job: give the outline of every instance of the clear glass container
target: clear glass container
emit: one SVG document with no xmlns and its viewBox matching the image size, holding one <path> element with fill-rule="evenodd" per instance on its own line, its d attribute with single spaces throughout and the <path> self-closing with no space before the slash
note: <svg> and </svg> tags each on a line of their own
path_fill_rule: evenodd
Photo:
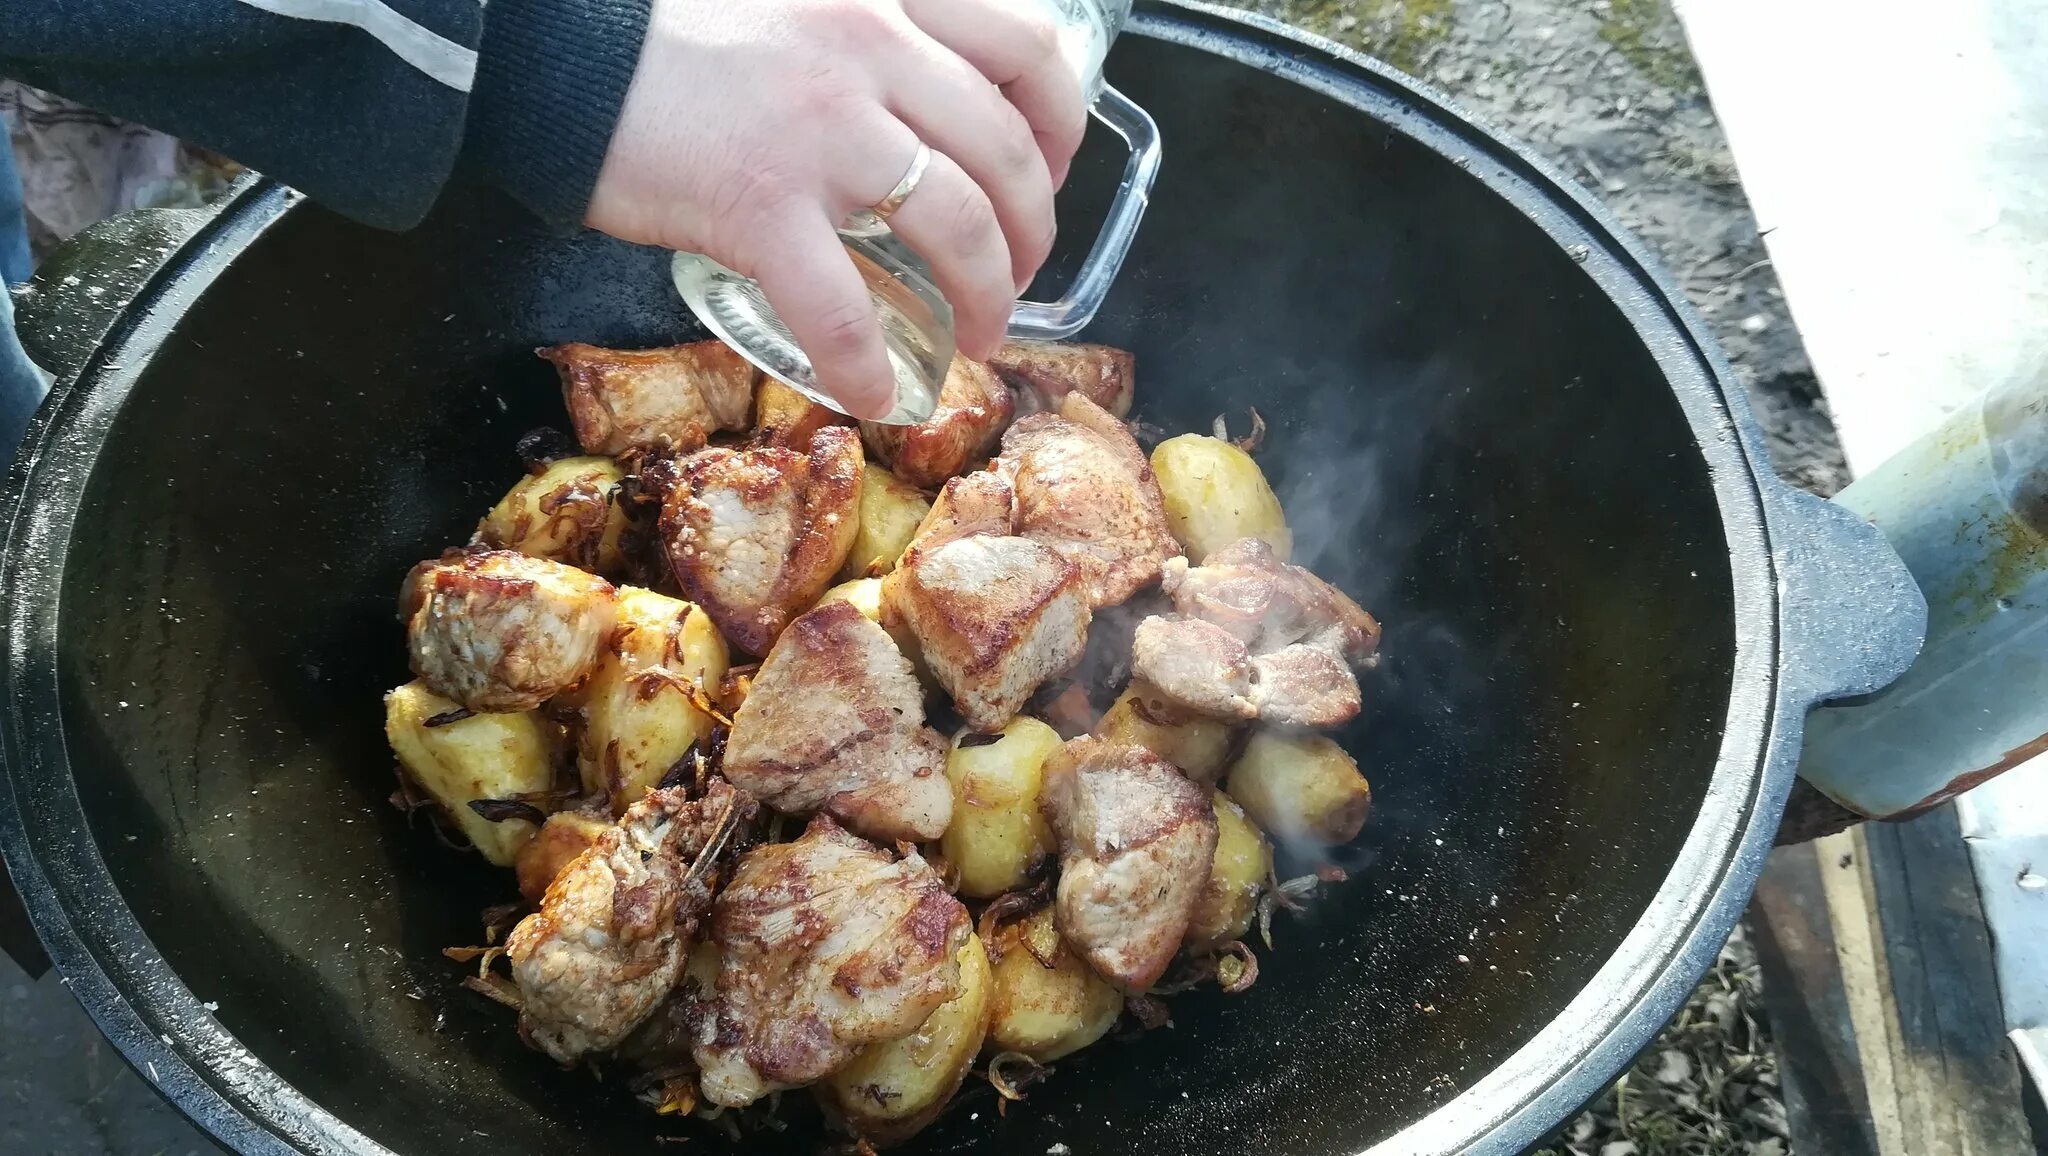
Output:
<svg viewBox="0 0 2048 1156">
<path fill-rule="evenodd" d="M 1090 99 L 1092 115 L 1118 133 L 1132 153 L 1117 195 L 1097 240 L 1064 297 L 1053 303 L 1019 302 L 1008 327 L 1011 338 L 1057 341 L 1077 333 L 1093 319 L 1129 250 L 1155 180 L 1161 152 L 1155 123 L 1144 110 L 1104 83 L 1103 68 L 1110 47 L 1129 15 L 1131 0 L 1012 0 L 1047 8 L 1058 22 L 1063 53 Z M 877 310 L 896 383 L 895 405 L 885 424 L 913 424 L 929 418 L 955 349 L 953 311 L 934 284 L 927 264 L 870 212 L 855 213 L 840 229 L 841 239 L 867 284 Z M 819 386 L 810 361 L 755 282 L 701 254 L 676 253 L 672 267 L 673 280 L 688 306 L 712 332 L 770 375 L 825 406 L 841 409 Z"/>
</svg>

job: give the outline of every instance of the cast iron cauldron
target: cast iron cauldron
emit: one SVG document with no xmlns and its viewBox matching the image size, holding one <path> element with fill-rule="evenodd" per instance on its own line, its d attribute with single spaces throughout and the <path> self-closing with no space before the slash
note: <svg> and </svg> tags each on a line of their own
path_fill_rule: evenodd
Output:
<svg viewBox="0 0 2048 1156">
<path fill-rule="evenodd" d="M 1138 352 L 1141 420 L 1179 431 L 1256 403 L 1273 427 L 1264 455 L 1309 560 L 1389 624 L 1365 719 L 1342 736 L 1374 780 L 1377 814 L 1344 862 L 1355 874 L 1302 920 L 1283 916 L 1254 991 L 1179 998 L 1173 1027 L 1076 1058 L 999 1122 L 986 1089 L 918 1142 L 928 1152 L 1191 1154 L 1512 1151 L 1539 1139 L 1617 1073 L 1679 1004 L 1739 915 L 1774 830 L 1809 705 L 1886 684 L 1912 657 L 1924 608 L 1882 539 L 1833 507 L 1789 491 L 1771 476 L 1739 390 L 1690 311 L 1600 208 L 1524 154 L 1404 78 L 1326 44 L 1206 8 L 1146 4 L 1115 53 L 1110 78 L 1159 117 L 1168 159 L 1137 249 L 1092 336 Z M 241 1152 L 556 1153 L 656 1152 L 650 1119 L 622 1095 L 520 1047 L 503 1010 L 466 992 L 438 949 L 476 940 L 478 910 L 509 895 L 505 876 L 440 847 L 391 809 L 379 693 L 406 678 L 393 591 L 411 562 L 461 538 L 516 474 L 515 436 L 562 417 L 552 375 L 531 348 L 570 339 L 634 346 L 693 337 L 659 255 L 594 237 L 551 238 L 487 195 L 457 194 L 406 237 L 366 231 L 254 179 L 214 212 L 134 217 L 97 230 L 54 260 L 21 308 L 30 348 L 61 378 L 8 482 L 0 844 L 50 953 L 102 1028 L 184 1110 Z M 1119 158 L 1090 146 L 1066 206 L 1068 236 L 1090 237 Z M 761 1150 L 813 1153 L 820 1137 L 801 1126 Z"/>
</svg>

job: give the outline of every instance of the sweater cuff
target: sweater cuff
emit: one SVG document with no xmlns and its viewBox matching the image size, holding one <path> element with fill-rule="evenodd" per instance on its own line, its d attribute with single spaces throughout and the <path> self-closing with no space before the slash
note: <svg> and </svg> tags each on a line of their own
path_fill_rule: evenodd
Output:
<svg viewBox="0 0 2048 1156">
<path fill-rule="evenodd" d="M 637 63 L 648 24 L 650 0 L 491 0 L 484 9 L 485 21 L 465 131 L 464 158 L 484 179 L 507 192 L 557 230 L 580 227 Z"/>
</svg>

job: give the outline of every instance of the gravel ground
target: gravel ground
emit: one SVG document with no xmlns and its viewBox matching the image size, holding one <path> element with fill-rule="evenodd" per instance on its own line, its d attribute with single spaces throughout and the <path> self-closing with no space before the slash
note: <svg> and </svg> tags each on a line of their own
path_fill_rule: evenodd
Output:
<svg viewBox="0 0 2048 1156">
<path fill-rule="evenodd" d="M 1850 480 L 1835 432 L 1736 176 L 1735 168 L 1676 19 L 1662 0 L 1225 0 L 1312 30 L 1387 61 L 1435 85 L 1472 113 L 1523 140 L 1598 195 L 1645 241 L 1708 322 L 1743 380 L 1781 476 L 1827 496 Z M 1783 1156 L 1790 1148 L 1775 1051 L 1763 1013 L 1756 954 L 1740 928 L 1685 1008 L 1631 1070 L 1553 1140 L 1549 1153 L 1583 1156 Z"/>
</svg>

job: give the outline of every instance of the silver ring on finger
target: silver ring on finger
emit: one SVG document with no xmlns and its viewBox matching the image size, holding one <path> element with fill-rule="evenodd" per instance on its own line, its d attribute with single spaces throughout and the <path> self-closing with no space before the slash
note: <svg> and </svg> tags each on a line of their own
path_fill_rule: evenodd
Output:
<svg viewBox="0 0 2048 1156">
<path fill-rule="evenodd" d="M 911 162 L 902 178 L 883 200 L 866 209 L 854 210 L 841 224 L 838 230 L 843 237 L 869 239 L 879 237 L 890 232 L 885 220 L 899 210 L 916 190 L 929 167 L 933 156 L 933 150 L 921 141 Z"/>
<path fill-rule="evenodd" d="M 914 193 L 921 182 L 932 160 L 933 151 L 927 144 L 920 142 L 916 152 L 905 173 L 886 197 L 869 208 L 868 212 L 878 220 L 886 220 L 901 208 Z"/>
</svg>

